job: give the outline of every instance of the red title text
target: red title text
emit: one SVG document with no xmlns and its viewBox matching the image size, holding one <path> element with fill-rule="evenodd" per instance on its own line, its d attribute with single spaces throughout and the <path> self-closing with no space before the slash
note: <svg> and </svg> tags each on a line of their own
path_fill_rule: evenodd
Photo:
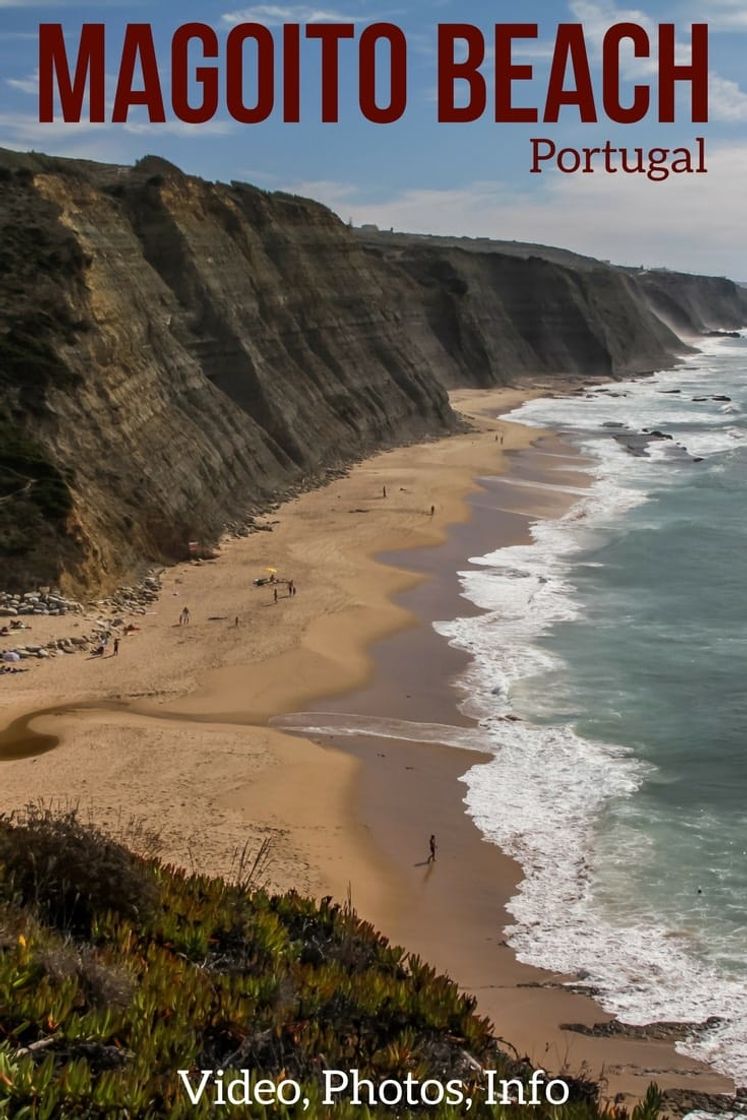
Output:
<svg viewBox="0 0 747 1120">
<path fill-rule="evenodd" d="M 224 36 L 205 23 L 188 23 L 177 28 L 163 54 L 149 23 L 129 23 L 116 44 L 109 43 L 105 24 L 85 23 L 74 37 L 59 22 L 39 25 L 39 118 L 41 122 L 126 123 L 134 109 L 154 125 L 172 119 L 199 126 L 225 114 L 243 124 L 259 124 L 274 118 L 290 124 L 312 117 L 334 124 L 351 108 L 376 125 L 393 124 L 406 114 L 408 102 L 408 42 L 405 32 L 393 23 L 377 22 L 360 29 L 351 23 L 287 24 L 275 31 L 260 23 L 240 23 Z M 473 24 L 441 24 L 436 28 L 437 114 L 441 123 L 469 123 L 488 116 L 498 123 L 556 123 L 564 112 L 587 124 L 603 119 L 623 125 L 649 119 L 674 123 L 679 112 L 694 124 L 708 121 L 708 25 L 691 24 L 681 36 L 673 23 L 661 23 L 653 34 L 639 24 L 626 22 L 611 25 L 601 40 L 590 43 L 582 23 L 562 23 L 554 27 L 550 65 L 540 71 L 532 61 L 532 44 L 539 39 L 540 27 L 532 23 L 498 23 L 489 35 Z M 309 65 L 309 50 L 319 50 L 319 65 Z M 311 73 L 315 74 L 315 91 L 305 88 Z M 113 67 L 114 87 L 106 86 Z"/>
</svg>

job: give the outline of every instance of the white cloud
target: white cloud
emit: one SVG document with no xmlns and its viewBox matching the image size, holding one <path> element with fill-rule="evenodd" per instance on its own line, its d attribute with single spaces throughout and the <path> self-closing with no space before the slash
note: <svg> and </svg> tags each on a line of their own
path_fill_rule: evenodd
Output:
<svg viewBox="0 0 747 1120">
<path fill-rule="evenodd" d="M 630 22 L 643 26 L 648 33 L 654 52 L 657 37 L 656 22 L 642 10 L 618 8 L 609 0 L 571 0 L 569 7 L 573 15 L 584 24 L 586 38 L 593 48 L 595 55 L 599 57 L 604 34 L 613 23 Z M 711 69 L 709 77 L 709 121 L 732 123 L 747 120 L 747 95 L 736 82 Z M 646 78 L 657 72 L 657 58 L 636 59 L 630 50 L 623 59 L 622 73 L 627 79 Z M 747 30 L 747 11 L 742 0 L 717 0 L 704 6 L 728 12 L 735 19 L 741 19 L 743 27 Z M 688 31 L 683 27 L 684 35 L 678 45 L 677 62 L 686 66 L 692 58 Z M 693 22 L 704 22 L 705 16 L 702 10 Z"/>
<path fill-rule="evenodd" d="M 323 22 L 346 23 L 364 22 L 369 18 L 360 14 L 343 14 L 335 10 L 315 8 L 307 6 L 256 5 L 223 14 L 221 18 L 223 22 L 232 25 L 247 22 L 256 22 L 268 25 L 281 25 L 285 23 L 319 23 Z"/>
<path fill-rule="evenodd" d="M 200 124 L 192 124 L 180 121 L 172 120 L 161 124 L 146 122 L 130 122 L 120 126 L 114 125 L 109 126 L 112 133 L 121 127 L 124 131 L 134 135 L 149 135 L 157 138 L 162 135 L 187 137 L 191 140 L 219 136 L 226 136 L 236 129 L 237 125 L 234 121 L 224 120 L 214 120 Z"/>
<path fill-rule="evenodd" d="M 651 182 L 644 175 L 624 174 L 564 175 L 549 171 L 536 194 L 526 194 L 519 183 L 475 182 L 462 187 L 441 190 L 426 188 L 406 190 L 385 201 L 368 202 L 353 185 L 342 183 L 304 182 L 290 185 L 287 189 L 316 197 L 336 211 L 342 219 L 413 232 L 518 240 L 563 246 L 585 254 L 622 263 L 667 266 L 689 271 L 731 275 L 739 279 L 747 275 L 747 235 L 744 230 L 741 184 L 747 179 L 747 144 L 715 148 L 708 154 L 709 175 L 676 175 L 664 182 Z"/>
<path fill-rule="evenodd" d="M 63 122 L 41 123 L 36 119 L 24 114 L 0 113 L 0 146 L 45 148 L 52 154 L 58 154 L 63 149 L 68 150 L 71 142 L 75 144 L 83 137 L 90 135 L 116 141 L 124 133 L 134 136 L 148 136 L 154 139 L 165 136 L 175 136 L 196 140 L 228 135 L 236 126 L 232 121 L 215 120 L 201 125 L 193 125 L 178 121 L 168 121 L 163 124 L 133 121 L 120 125 L 92 123 L 85 121 L 74 123 Z"/>
<path fill-rule="evenodd" d="M 62 137 L 72 137 L 87 133 L 100 132 L 109 126 L 102 124 L 93 124 L 88 122 L 70 123 L 59 122 L 51 123 L 41 123 L 35 118 L 24 114 L 0 113 L 0 142 L 5 143 L 3 137 L 7 135 L 14 143 L 22 143 L 33 144 Z"/>
<path fill-rule="evenodd" d="M 584 30 L 587 41 L 594 46 L 597 56 L 601 53 L 602 40 L 610 27 L 616 23 L 629 22 L 642 25 L 650 35 L 654 30 L 654 22 L 643 10 L 620 8 L 607 0 L 571 0 L 569 7 L 575 18 L 584 25 Z"/>
<path fill-rule="evenodd" d="M 6 79 L 6 83 L 10 87 L 26 94 L 33 95 L 38 93 L 38 70 L 37 73 L 26 78 L 20 79 Z"/>
<path fill-rule="evenodd" d="M 359 188 L 351 184 L 342 183 L 329 180 L 304 180 L 296 181 L 289 186 L 280 188 L 290 193 L 317 199 L 333 209 L 351 202 L 354 209 L 361 209 L 356 204 L 356 200 L 360 195 Z"/>
<path fill-rule="evenodd" d="M 709 116 L 712 121 L 731 122 L 740 122 L 747 121 L 747 95 L 736 82 L 712 73 L 709 84 Z"/>
<path fill-rule="evenodd" d="M 691 13 L 693 20 L 708 22 L 712 32 L 731 31 L 747 31 L 747 10 L 742 0 L 700 0 Z"/>
</svg>

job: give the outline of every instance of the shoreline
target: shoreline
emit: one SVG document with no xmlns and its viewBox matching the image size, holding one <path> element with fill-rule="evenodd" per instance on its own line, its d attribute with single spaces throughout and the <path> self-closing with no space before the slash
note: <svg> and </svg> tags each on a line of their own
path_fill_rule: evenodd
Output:
<svg viewBox="0 0 747 1120">
<path fill-rule="evenodd" d="M 485 985 L 467 981 L 439 951 L 447 905 L 416 924 L 402 922 L 402 887 L 396 862 L 377 833 L 375 802 L 366 809 L 360 796 L 373 771 L 365 749 L 329 749 L 266 724 L 273 716 L 323 700 L 326 706 L 376 686 L 382 665 L 376 646 L 419 641 L 427 630 L 444 652 L 426 656 L 439 662 L 430 684 L 440 690 L 460 657 L 426 626 L 429 578 L 418 562 L 447 548 L 460 535 L 469 540 L 481 479 L 507 469 L 505 451 L 522 451 L 542 434 L 484 416 L 511 409 L 531 391 L 469 391 L 455 395 L 456 407 L 466 410 L 481 430 L 437 442 L 385 452 L 352 469 L 350 476 L 281 506 L 277 532 L 229 544 L 216 565 L 182 566 L 168 571 L 153 629 L 148 625 L 121 653 L 137 648 L 140 661 L 106 687 L 112 658 L 82 666 L 78 657 L 48 666 L 17 690 L 31 700 L 36 684 L 67 670 L 43 715 L 18 703 L 11 718 L 30 720 L 36 733 L 61 735 L 59 748 L 0 765 L 11 777 L 0 796 L 0 810 L 30 786 L 39 796 L 81 801 L 103 825 L 116 826 L 128 811 L 164 826 L 164 857 L 207 871 L 224 871 L 248 834 L 253 845 L 269 838 L 275 853 L 274 887 L 344 894 L 352 865 L 357 869 L 353 900 L 362 915 L 415 953 L 425 926 L 439 930 L 425 956 L 479 994 L 483 1013 L 488 1000 Z M 486 980 L 484 949 L 478 942 L 488 926 L 499 943 L 506 920 L 504 907 L 520 873 L 511 859 L 483 840 L 460 804 L 459 774 L 485 757 L 431 744 L 398 745 L 411 754 L 415 787 L 398 774 L 398 789 L 450 818 L 456 843 L 470 844 L 471 860 L 491 888 L 469 924 Z M 502 993 L 508 1042 L 539 1040 L 545 1022 L 582 1022 L 610 1021 L 590 999 L 551 987 L 521 987 L 517 976 L 531 973 L 528 984 L 556 983 L 558 978 L 518 964 L 504 945 L 494 944 L 502 975 L 513 977 Z M 595 1076 L 623 1051 L 647 1072 L 643 1091 L 675 1053 L 671 1044 L 569 1036 L 554 1028 L 548 1049 L 532 1056 L 564 1065 L 569 1047 Z M 298 599 L 278 604 L 248 586 L 262 559 L 276 561 L 278 551 L 299 585 Z M 187 598 L 198 623 L 179 633 L 165 615 L 172 596 L 172 615 Z M 609 1090 L 637 1093 L 639 1088 L 612 1072 Z M 521 512 L 512 519 L 526 524 L 544 514 Z M 422 796 L 423 771 L 432 772 L 428 799 Z M 325 516 L 334 523 L 327 535 L 318 525 Z M 703 1067 L 676 1056 L 683 1070 Z M 226 624 L 240 608 L 237 632 Z M 523 1016 L 527 1035 L 510 1026 Z M 694 1088 L 692 1071 L 677 1083 Z M 442 708 L 454 723 L 454 700 Z M 348 524 L 350 541 L 335 547 Z M 505 447 L 495 446 L 498 431 L 505 436 Z M 319 600 L 305 610 L 304 596 Z M 233 603 L 242 580 L 241 604 Z M 479 544 L 461 556 L 478 554 Z"/>
<path fill-rule="evenodd" d="M 164 858 L 190 866 L 192 839 L 199 839 L 202 869 L 219 874 L 230 864 L 224 853 L 249 840 L 259 845 L 269 832 L 235 813 L 214 814 L 208 807 L 252 776 L 277 765 L 289 738 L 266 726 L 268 719 L 318 695 L 330 695 L 363 684 L 373 670 L 367 647 L 380 636 L 417 624 L 414 616 L 393 601 L 396 594 L 421 579 L 409 569 L 392 567 L 375 558 L 383 550 L 424 548 L 444 540 L 447 526 L 468 516 L 466 498 L 479 472 L 502 470 L 501 423 L 472 413 L 472 403 L 494 415 L 533 395 L 531 388 L 454 393 L 454 405 L 474 419 L 478 430 L 379 453 L 352 468 L 348 475 L 290 501 L 263 521 L 270 530 L 224 544 L 215 562 L 180 564 L 164 571 L 159 602 L 138 623 L 143 629 L 124 640 L 118 658 L 61 657 L 33 663 L 32 672 L 2 678 L 4 706 L 0 740 L 0 811 L 22 806 L 29 799 L 81 803 L 109 828 L 131 815 L 157 820 L 164 830 Z M 274 886 L 313 890 L 320 879 L 294 845 L 291 827 L 270 830 L 276 842 Z M 269 564 L 295 579 L 300 593 L 291 601 L 273 602 L 271 589 L 252 586 Z M 74 632 L 86 622 L 69 617 L 32 620 L 34 642 Z M 526 445 L 530 433 L 515 426 L 506 437 L 506 447 Z M 349 777 L 354 765 L 341 755 L 334 765 L 328 766 Z M 192 624 L 180 628 L 176 621 L 183 605 L 191 606 Z M 315 758 L 319 750 L 308 742 L 304 752 Z M 211 842 L 218 823 L 223 842 Z M 301 752 L 298 739 L 293 741 L 294 760 Z"/>
<path fill-rule="evenodd" d="M 587 476 L 573 476 L 573 461 L 585 462 L 581 454 L 541 432 L 532 447 L 511 453 L 514 462 L 504 476 L 483 479 L 470 499 L 473 517 L 452 527 L 447 542 L 408 560 L 427 579 L 398 598 L 421 619 L 419 627 L 384 638 L 372 649 L 376 670 L 369 685 L 334 699 L 326 697 L 304 713 L 298 733 L 346 754 L 358 762 L 353 793 L 354 825 L 375 843 L 374 877 L 360 863 L 361 853 L 351 852 L 343 871 L 339 859 L 328 865 L 328 887 L 339 898 L 349 893 L 360 912 L 395 941 L 451 976 L 478 1000 L 478 1009 L 494 1023 L 497 1034 L 538 1067 L 604 1081 L 608 1099 L 631 1106 L 643 1097 L 652 1079 L 672 1095 L 721 1094 L 733 1091 L 730 1080 L 674 1050 L 674 1043 L 690 1031 L 652 1023 L 649 1028 L 626 1027 L 602 1009 L 578 978 L 520 962 L 504 938 L 504 928 L 514 921 L 507 907 L 524 875 L 519 864 L 481 834 L 464 807 L 462 777 L 472 767 L 490 762 L 492 755 L 468 747 L 396 737 L 423 726 L 454 733 L 477 726 L 457 706 L 464 695 L 454 681 L 470 664 L 470 655 L 450 646 L 430 625 L 437 618 L 484 613 L 456 591 L 458 567 L 496 547 L 529 542 L 530 524 L 543 517 L 559 517 L 579 498 L 534 490 L 535 503 L 527 502 L 528 488 L 509 486 L 522 467 L 522 484 L 534 476 L 542 486 L 542 454 L 568 458 L 569 466 L 551 481 L 579 487 L 589 485 Z M 281 784 L 270 775 L 240 796 L 254 812 L 269 800 L 283 815 L 292 811 Z M 428 834 L 436 830 L 440 851 L 435 866 L 426 862 Z M 334 733 L 335 716 L 343 726 L 361 724 L 359 733 Z M 375 733 L 385 711 L 384 736 Z M 326 731 L 313 733 L 314 716 Z M 398 564 L 404 557 L 397 553 L 387 559 Z M 274 724 L 289 730 L 291 720 Z"/>
</svg>

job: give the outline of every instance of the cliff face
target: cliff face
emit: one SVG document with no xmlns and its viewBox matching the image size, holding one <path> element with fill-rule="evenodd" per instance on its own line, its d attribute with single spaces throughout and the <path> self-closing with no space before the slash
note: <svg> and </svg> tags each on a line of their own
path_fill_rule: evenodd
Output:
<svg viewBox="0 0 747 1120">
<path fill-rule="evenodd" d="M 50 581 L 73 591 L 111 585 L 146 560 L 167 560 L 185 555 L 188 540 L 211 541 L 225 523 L 378 447 L 451 430 L 456 424 L 443 386 L 501 384 L 524 374 L 622 374 L 669 365 L 686 348 L 672 330 L 730 327 L 747 322 L 747 295 L 730 282 L 663 274 L 635 274 L 560 250 L 501 243 L 357 234 L 317 203 L 242 185 L 205 184 L 152 157 L 131 169 L 0 152 L 0 585 L 19 590 Z"/>
<path fill-rule="evenodd" d="M 732 329 L 747 322 L 747 292 L 729 280 L 658 271 L 634 272 L 559 249 L 508 242 L 392 234 L 362 231 L 357 235 L 370 255 L 384 261 L 413 284 L 412 301 L 424 309 L 429 328 L 442 350 L 437 368 L 445 384 L 487 386 L 509 382 L 523 375 L 592 375 L 625 376 L 666 367 L 690 348 L 680 335 L 693 336 L 710 329 Z"/>
<path fill-rule="evenodd" d="M 66 576 L 72 588 L 113 583 L 144 557 L 167 559 L 184 554 L 189 538 L 210 540 L 230 518 L 326 469 L 387 444 L 448 430 L 456 424 L 444 391 L 405 329 L 384 269 L 373 266 L 339 220 L 315 203 L 200 182 L 152 161 L 133 171 L 71 165 L 42 159 L 32 169 L 6 170 L 0 183 L 3 260 L 0 300 L 0 488 L 0 560 L 3 583 L 12 587 Z"/>
<path fill-rule="evenodd" d="M 636 283 L 641 287 L 655 312 L 679 334 L 695 335 L 714 330 L 733 330 L 742 327 L 747 320 L 747 289 L 724 277 L 705 277 L 662 271 L 651 271 L 635 274 Z"/>
</svg>

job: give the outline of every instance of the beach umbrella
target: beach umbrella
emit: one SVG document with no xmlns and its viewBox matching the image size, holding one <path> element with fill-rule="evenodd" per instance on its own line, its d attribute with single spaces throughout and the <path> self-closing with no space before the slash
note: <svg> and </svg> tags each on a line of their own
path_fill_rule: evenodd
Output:
<svg viewBox="0 0 747 1120">
<path fill-rule="evenodd" d="M 13 651 L 7 651 L 2 654 L 2 661 L 10 663 L 20 662 L 21 658 L 19 654 Z"/>
</svg>

